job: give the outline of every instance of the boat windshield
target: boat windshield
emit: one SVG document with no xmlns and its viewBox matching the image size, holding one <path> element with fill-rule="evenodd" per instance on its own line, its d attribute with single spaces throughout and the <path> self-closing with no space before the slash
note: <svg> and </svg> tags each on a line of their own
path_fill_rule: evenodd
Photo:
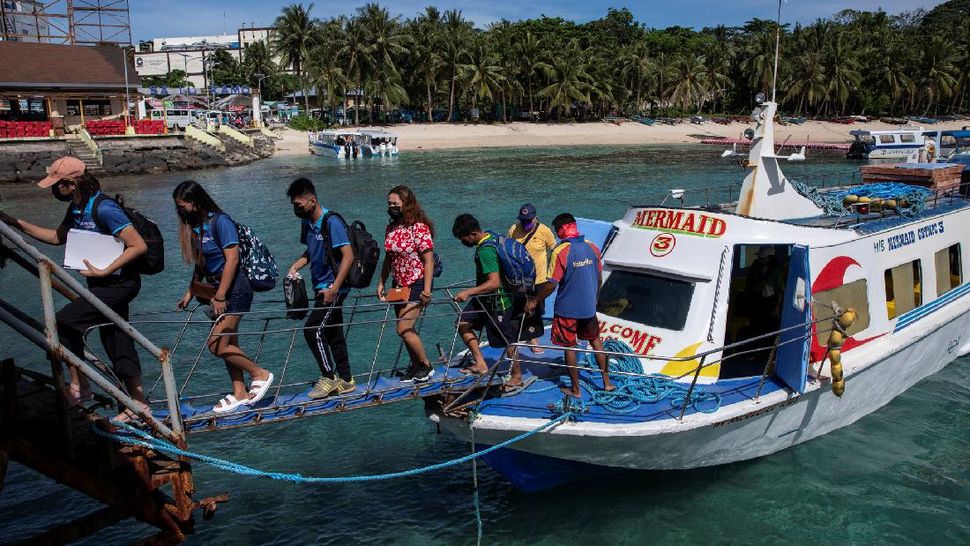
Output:
<svg viewBox="0 0 970 546">
<path fill-rule="evenodd" d="M 694 283 L 675 279 L 645 272 L 635 272 L 623 270 L 613 270 L 601 290 L 598 307 L 599 313 L 653 327 L 677 331 L 684 329 L 694 289 Z"/>
</svg>

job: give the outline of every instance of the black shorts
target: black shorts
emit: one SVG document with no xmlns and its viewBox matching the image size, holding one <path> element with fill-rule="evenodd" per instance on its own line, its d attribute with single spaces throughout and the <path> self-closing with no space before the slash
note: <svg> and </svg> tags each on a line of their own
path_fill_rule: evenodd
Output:
<svg viewBox="0 0 970 546">
<path fill-rule="evenodd" d="M 479 304 L 477 299 L 468 303 L 462 311 L 458 322 L 470 324 L 475 331 L 484 328 L 490 346 L 494 347 L 503 348 L 511 343 L 531 340 L 539 337 L 543 334 L 544 326 L 542 318 L 543 311 L 541 302 L 532 315 L 526 315 L 524 310 L 526 299 L 522 297 L 515 297 L 511 308 L 498 312 L 488 312 Z"/>
</svg>

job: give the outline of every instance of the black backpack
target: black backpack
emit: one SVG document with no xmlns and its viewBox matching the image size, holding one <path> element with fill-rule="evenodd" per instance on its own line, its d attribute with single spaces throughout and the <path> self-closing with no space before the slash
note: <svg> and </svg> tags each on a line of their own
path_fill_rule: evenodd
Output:
<svg viewBox="0 0 970 546">
<path fill-rule="evenodd" d="M 92 208 L 92 217 L 99 230 L 107 232 L 107 227 L 101 222 L 98 212 L 100 203 L 106 199 L 116 202 L 131 222 L 133 226 L 146 243 L 147 251 L 133 263 L 134 270 L 140 274 L 153 275 L 162 272 L 164 268 L 164 246 L 162 234 L 156 223 L 145 216 L 138 210 L 125 206 L 124 199 L 119 193 L 112 199 L 102 193 L 95 198 Z"/>
<path fill-rule="evenodd" d="M 369 287 L 378 265 L 380 252 L 378 244 L 361 221 L 355 221 L 348 225 L 341 215 L 329 210 L 323 217 L 322 222 L 325 247 L 335 275 L 338 268 L 338 259 L 334 257 L 333 250 L 330 245 L 330 237 L 328 220 L 331 215 L 335 216 L 347 227 L 348 237 L 354 258 L 350 269 L 344 282 L 344 286 L 361 289 Z"/>
</svg>

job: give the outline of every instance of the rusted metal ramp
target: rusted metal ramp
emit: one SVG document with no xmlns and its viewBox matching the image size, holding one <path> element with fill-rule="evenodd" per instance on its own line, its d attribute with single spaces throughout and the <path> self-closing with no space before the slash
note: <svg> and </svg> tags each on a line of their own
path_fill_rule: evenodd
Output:
<svg viewBox="0 0 970 546">
<path fill-rule="evenodd" d="M 159 532 L 144 542 L 151 544 L 172 544 L 183 541 L 193 530 L 193 513 L 200 507 L 207 518 L 219 502 L 227 500 L 226 494 L 196 501 L 191 498 L 195 490 L 190 464 L 141 447 L 123 446 L 95 434 L 94 427 L 110 427 L 108 421 L 93 411 L 98 406 L 108 406 L 109 399 L 98 397 L 87 407 L 67 408 L 55 388 L 55 382 L 50 377 L 17 367 L 12 360 L 4 360 L 0 368 L 0 492 L 8 461 L 15 461 L 66 486 L 81 492 L 104 504 L 103 508 L 74 521 L 49 530 L 27 541 L 36 544 L 61 544 L 74 541 L 128 518 L 133 518 L 158 528 Z"/>
</svg>

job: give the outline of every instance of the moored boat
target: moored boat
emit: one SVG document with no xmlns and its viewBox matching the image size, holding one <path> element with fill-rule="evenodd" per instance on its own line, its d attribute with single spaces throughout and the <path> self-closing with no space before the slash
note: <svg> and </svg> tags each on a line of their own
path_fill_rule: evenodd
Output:
<svg viewBox="0 0 970 546">
<path fill-rule="evenodd" d="M 619 389 L 611 393 L 599 390 L 599 374 L 583 369 L 583 399 L 564 398 L 557 387 L 563 364 L 558 349 L 548 345 L 544 354 L 525 357 L 529 386 L 518 392 L 481 401 L 473 416 L 459 416 L 429 404 L 429 415 L 449 432 L 480 445 L 496 445 L 567 415 L 565 420 L 484 458 L 515 485 L 528 490 L 542 489 L 598 471 L 622 469 L 685 469 L 725 464 L 768 455 L 847 426 L 882 406 L 970 350 L 970 284 L 965 282 L 970 228 L 970 203 L 953 188 L 939 190 L 908 184 L 878 184 L 822 190 L 784 176 L 774 149 L 773 119 L 777 105 L 768 101 L 755 110 L 756 125 L 747 164 L 750 169 L 737 201 L 715 206 L 633 206 L 615 223 L 586 223 L 585 234 L 603 248 L 603 285 L 597 314 Z"/>
<path fill-rule="evenodd" d="M 326 130 L 308 134 L 308 142 L 309 150 L 312 154 L 337 159 L 355 159 L 363 156 L 363 148 L 364 138 L 359 131 L 339 130 Z"/>
<path fill-rule="evenodd" d="M 364 156 L 398 156 L 399 150 L 397 145 L 398 135 L 393 133 L 381 130 L 360 130 L 361 142 L 361 146 Z"/>
</svg>

